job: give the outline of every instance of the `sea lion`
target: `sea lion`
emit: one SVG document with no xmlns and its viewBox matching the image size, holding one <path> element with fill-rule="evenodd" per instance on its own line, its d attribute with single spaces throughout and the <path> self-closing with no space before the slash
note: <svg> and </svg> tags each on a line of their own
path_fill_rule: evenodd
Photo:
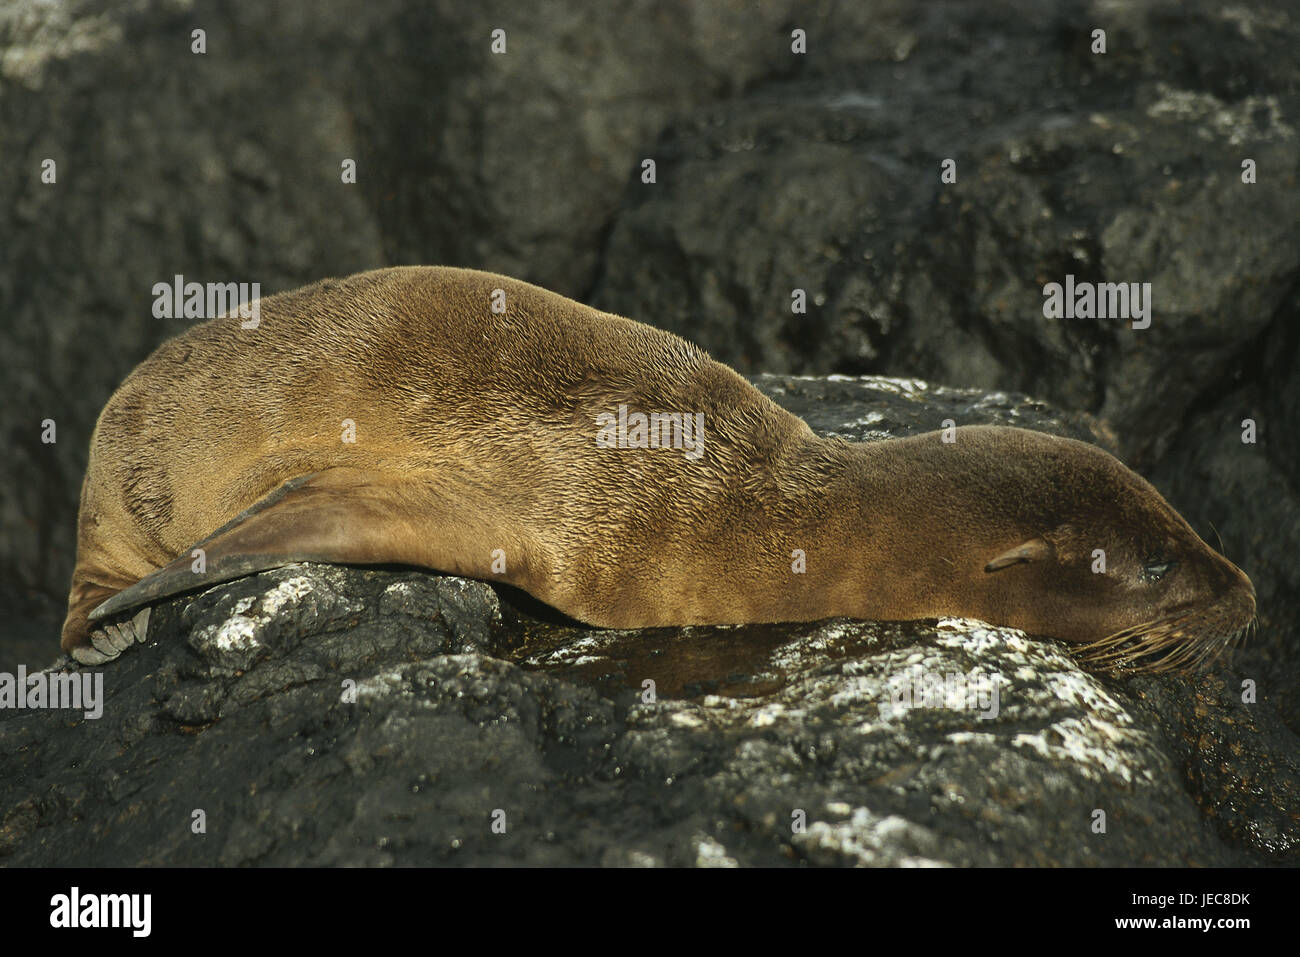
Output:
<svg viewBox="0 0 1300 957">
<path fill-rule="evenodd" d="M 84 664 L 110 660 L 147 632 L 148 602 L 296 561 L 411 565 L 514 585 L 583 623 L 619 627 L 818 620 L 834 616 L 884 620 L 964 616 L 1073 642 L 1084 660 L 1154 670 L 1188 667 L 1211 656 L 1242 634 L 1255 615 L 1254 589 L 1245 574 L 1210 548 L 1152 486 L 1104 451 L 1082 442 L 1014 428 L 969 427 L 868 444 L 823 438 L 700 349 L 673 335 L 498 275 L 455 268 L 401 267 L 323 281 L 261 300 L 257 328 L 244 328 L 238 315 L 208 321 L 159 346 L 112 395 L 95 428 L 79 514 L 78 553 L 61 645 Z"/>
</svg>

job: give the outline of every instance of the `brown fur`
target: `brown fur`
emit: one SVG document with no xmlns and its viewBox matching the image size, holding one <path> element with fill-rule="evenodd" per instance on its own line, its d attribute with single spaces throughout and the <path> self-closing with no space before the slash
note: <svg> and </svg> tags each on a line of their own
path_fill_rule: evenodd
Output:
<svg viewBox="0 0 1300 957">
<path fill-rule="evenodd" d="M 260 327 L 244 330 L 235 316 L 205 323 L 164 344 L 133 372 L 109 401 L 95 430 L 81 507 L 77 560 L 63 636 L 65 650 L 90 649 L 95 606 L 144 578 L 113 611 L 135 608 L 152 598 L 294 560 L 412 564 L 516 585 L 582 622 L 621 627 L 818 619 L 838 615 L 887 620 L 961 614 L 1083 643 L 1153 620 L 1170 601 L 1226 609 L 1216 621 L 1235 632 L 1254 616 L 1253 592 L 1245 575 L 1206 546 L 1153 488 L 1105 453 L 1083 443 L 1015 429 L 967 427 L 948 445 L 936 433 L 867 445 L 821 439 L 727 368 L 676 336 L 493 274 L 449 268 L 402 267 L 326 281 L 262 300 Z M 706 454 L 694 461 L 678 449 L 598 449 L 595 418 L 622 403 L 642 412 L 704 412 Z M 1180 559 L 1181 581 L 1157 594 L 1137 586 L 1144 559 L 1163 550 Z M 1028 540 L 1035 558 L 986 573 L 987 562 Z M 187 579 L 190 547 L 210 537 L 209 573 Z M 1106 548 L 1112 571 L 1097 577 L 1085 567 L 1095 547 Z M 495 288 L 506 292 L 505 314 L 488 309 Z M 345 418 L 356 421 L 356 444 L 340 441 Z M 492 550 L 503 549 L 508 571 L 492 574 Z M 806 552 L 807 573 L 793 574 L 791 552 Z M 269 503 L 264 498 L 291 480 L 300 480 Z"/>
</svg>

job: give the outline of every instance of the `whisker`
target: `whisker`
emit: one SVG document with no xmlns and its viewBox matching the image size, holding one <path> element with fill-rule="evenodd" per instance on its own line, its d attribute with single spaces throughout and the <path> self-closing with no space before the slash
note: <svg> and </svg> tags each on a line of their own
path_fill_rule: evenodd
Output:
<svg viewBox="0 0 1300 957">
<path fill-rule="evenodd" d="M 1226 554 L 1224 548 L 1221 535 L 1213 522 L 1207 519 L 1219 542 L 1219 551 L 1221 555 Z"/>
<path fill-rule="evenodd" d="M 1257 628 L 1257 617 L 1233 632 L 1220 632 L 1221 617 L 1192 614 L 1184 614 L 1130 626 L 1096 641 L 1083 644 L 1072 649 L 1073 654 L 1083 665 L 1104 671 L 1151 674 L 1175 672 L 1188 673 L 1197 671 L 1242 644 Z"/>
</svg>

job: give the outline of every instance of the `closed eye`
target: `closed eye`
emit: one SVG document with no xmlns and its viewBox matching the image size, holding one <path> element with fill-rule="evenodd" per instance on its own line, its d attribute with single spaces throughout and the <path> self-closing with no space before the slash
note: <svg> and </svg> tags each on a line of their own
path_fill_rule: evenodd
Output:
<svg viewBox="0 0 1300 957">
<path fill-rule="evenodd" d="M 1142 582 L 1149 584 L 1153 584 L 1162 580 L 1178 563 L 1173 559 L 1160 559 L 1147 562 L 1143 567 L 1141 574 Z"/>
</svg>

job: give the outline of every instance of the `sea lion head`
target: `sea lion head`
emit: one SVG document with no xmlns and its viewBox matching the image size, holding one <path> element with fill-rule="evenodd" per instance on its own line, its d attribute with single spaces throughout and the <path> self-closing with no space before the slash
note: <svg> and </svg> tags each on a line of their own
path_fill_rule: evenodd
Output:
<svg viewBox="0 0 1300 957">
<path fill-rule="evenodd" d="M 999 529 L 996 538 L 977 538 L 964 583 L 980 612 L 974 616 L 1075 643 L 1074 654 L 1085 663 L 1104 669 L 1143 671 L 1187 671 L 1207 662 L 1241 639 L 1255 620 L 1255 590 L 1247 575 L 1208 545 L 1150 483 L 1099 448 L 1080 442 L 1017 429 L 978 429 L 960 437 L 979 448 L 975 460 L 982 475 L 972 477 L 986 506 L 981 520 Z"/>
</svg>

